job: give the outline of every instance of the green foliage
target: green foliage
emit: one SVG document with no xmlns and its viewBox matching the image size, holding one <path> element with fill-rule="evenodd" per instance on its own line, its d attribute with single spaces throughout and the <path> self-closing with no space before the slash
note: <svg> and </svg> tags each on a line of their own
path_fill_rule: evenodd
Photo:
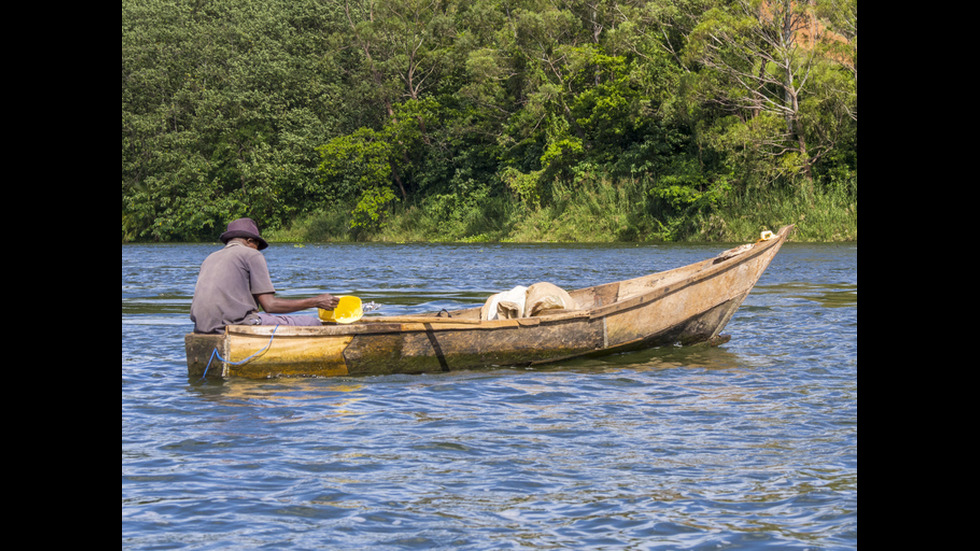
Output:
<svg viewBox="0 0 980 551">
<path fill-rule="evenodd" d="M 856 1 L 767 2 L 765 11 L 758 0 L 651 0 L 572 2 L 526 0 L 323 2 L 319 0 L 155 0 L 122 2 L 122 241 L 214 240 L 233 217 L 252 216 L 269 235 L 331 238 L 536 239 L 544 236 L 588 240 L 590 228 L 596 239 L 671 239 L 724 236 L 749 209 L 770 208 L 787 219 L 813 208 L 826 208 L 825 225 L 839 225 L 856 213 L 857 177 Z M 783 31 L 787 24 L 816 38 L 813 42 Z M 810 231 L 810 235 L 851 235 L 850 231 Z"/>
<path fill-rule="evenodd" d="M 501 177 L 511 192 L 516 196 L 523 207 L 528 210 L 535 210 L 540 208 L 542 200 L 541 195 L 541 181 L 543 170 L 525 174 L 512 167 L 505 167 L 501 173 Z"/>
<path fill-rule="evenodd" d="M 320 187 L 314 190 L 320 195 L 319 199 L 327 203 L 348 201 L 359 196 L 367 190 L 383 187 L 390 180 L 392 147 L 380 134 L 367 128 L 362 128 L 349 135 L 339 136 L 316 148 L 320 155 L 321 160 L 318 169 Z"/>
<path fill-rule="evenodd" d="M 199 3 L 179 0 L 162 0 L 150 3 L 125 0 L 122 5 L 123 165 L 122 179 L 123 239 L 180 240 L 215 239 L 231 218 L 247 214 L 259 220 L 264 228 L 274 229 L 290 219 L 298 210 L 307 209 L 305 183 L 315 178 L 316 146 L 322 143 L 323 131 L 335 123 L 336 79 L 322 63 L 323 33 L 331 27 L 330 8 L 312 0 L 288 1 L 283 0 Z"/>
<path fill-rule="evenodd" d="M 377 230 L 382 228 L 384 224 L 384 216 L 391 203 L 396 200 L 394 192 L 389 187 L 373 186 L 363 190 L 352 213 L 351 228 L 355 230 Z"/>
<path fill-rule="evenodd" d="M 389 223 L 382 231 L 375 233 L 375 238 L 387 241 L 424 241 L 428 242 L 449 241 L 477 242 L 502 240 L 509 234 L 515 209 L 506 197 L 495 196 L 489 186 L 469 181 L 454 192 L 429 194 L 417 204 L 392 215 Z"/>
<path fill-rule="evenodd" d="M 392 146 L 382 135 L 369 129 L 362 128 L 349 135 L 336 137 L 317 149 L 322 157 L 318 168 L 324 204 L 344 204 L 355 201 L 349 227 L 358 233 L 380 229 L 384 224 L 384 218 L 396 196 L 390 185 Z"/>
<path fill-rule="evenodd" d="M 732 2 L 721 2 L 707 11 L 690 33 L 683 59 L 697 70 L 692 73 L 688 97 L 692 103 L 717 106 L 718 114 L 701 114 L 703 128 L 712 128 L 715 146 L 745 183 L 798 187 L 803 195 L 812 195 L 820 162 L 833 151 L 854 146 L 853 136 L 856 120 L 856 35 L 847 23 L 856 23 L 853 1 L 837 2 L 818 0 L 810 2 L 736 0 Z M 854 46 L 841 49 L 842 43 Z"/>
</svg>

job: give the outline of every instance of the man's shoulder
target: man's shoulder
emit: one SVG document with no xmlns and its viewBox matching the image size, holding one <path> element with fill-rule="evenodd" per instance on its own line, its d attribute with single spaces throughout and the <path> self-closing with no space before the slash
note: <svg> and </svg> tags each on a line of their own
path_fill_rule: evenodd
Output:
<svg viewBox="0 0 980 551">
<path fill-rule="evenodd" d="M 227 246 L 211 253 L 204 262 L 210 264 L 241 263 L 252 265 L 265 264 L 265 258 L 262 253 L 249 247 L 241 246 Z"/>
<path fill-rule="evenodd" d="M 239 257 L 250 258 L 260 258 L 264 259 L 264 255 L 260 252 L 250 247 L 239 245 L 229 245 L 231 246 L 226 246 L 212 253 L 212 256 L 218 255 L 219 256 Z"/>
</svg>

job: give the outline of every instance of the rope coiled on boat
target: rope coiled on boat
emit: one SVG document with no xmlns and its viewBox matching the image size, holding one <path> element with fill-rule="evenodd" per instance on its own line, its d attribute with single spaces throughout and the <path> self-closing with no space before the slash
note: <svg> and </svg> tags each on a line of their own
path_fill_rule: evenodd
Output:
<svg viewBox="0 0 980 551">
<path fill-rule="evenodd" d="M 246 358 L 237 362 L 230 362 L 222 357 L 218 352 L 217 348 L 214 348 L 208 362 L 202 375 L 201 380 L 205 378 L 211 363 L 215 357 L 224 362 L 231 365 L 240 365 L 245 363 L 266 350 L 270 347 L 276 331 L 280 325 L 277 324 L 273 329 L 268 342 L 266 346 Z"/>
</svg>

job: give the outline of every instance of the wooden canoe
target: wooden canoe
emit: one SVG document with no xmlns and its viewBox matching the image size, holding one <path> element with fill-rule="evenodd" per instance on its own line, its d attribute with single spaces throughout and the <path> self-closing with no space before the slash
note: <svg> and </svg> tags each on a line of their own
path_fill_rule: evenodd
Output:
<svg viewBox="0 0 980 551">
<path fill-rule="evenodd" d="M 185 337 L 188 373 L 192 377 L 235 377 L 258 378 L 301 376 L 350 376 L 434 372 L 504 366 L 531 366 L 570 358 L 676 344 L 684 345 L 718 342 L 720 333 L 756 283 L 794 227 L 790 224 L 774 234 L 766 231 L 758 242 L 730 249 L 701 262 L 646 276 L 569 291 L 579 308 L 530 318 L 480 320 L 481 307 L 412 316 L 369 316 L 349 325 L 332 324 L 319 327 L 227 326 L 223 335 L 190 334 Z"/>
</svg>

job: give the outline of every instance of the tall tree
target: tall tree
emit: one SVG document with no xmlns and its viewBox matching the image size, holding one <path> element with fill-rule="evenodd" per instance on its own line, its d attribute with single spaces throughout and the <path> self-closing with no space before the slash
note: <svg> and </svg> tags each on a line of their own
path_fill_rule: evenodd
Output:
<svg viewBox="0 0 980 551">
<path fill-rule="evenodd" d="M 315 181 L 318 158 L 315 149 L 337 124 L 336 98 L 341 97 L 331 65 L 323 63 L 325 44 L 335 18 L 328 6 L 313 0 L 243 0 L 236 2 L 199 2 L 191 0 L 160 0 L 153 2 L 123 1 L 122 50 L 123 234 L 130 239 L 196 239 L 217 237 L 229 216 L 248 214 L 260 220 L 265 228 L 275 228 L 305 207 L 307 182 Z"/>
<path fill-rule="evenodd" d="M 829 55 L 830 46 L 843 38 L 817 17 L 821 0 L 735 0 L 731 2 L 720 2 L 708 11 L 689 37 L 685 60 L 699 67 L 697 91 L 702 102 L 716 103 L 742 122 L 728 129 L 738 131 L 741 143 L 751 142 L 753 150 L 767 153 L 777 159 L 773 164 L 783 172 L 797 172 L 812 184 L 812 168 L 824 155 L 833 150 L 834 142 L 832 135 L 820 131 L 818 118 L 812 110 L 827 102 L 848 101 L 853 96 L 826 95 L 828 81 L 834 80 L 846 86 L 836 75 L 846 67 L 839 56 Z M 781 128 L 773 123 L 782 120 Z"/>
<path fill-rule="evenodd" d="M 401 102 L 418 102 L 429 89 L 435 86 L 438 79 L 447 69 L 447 55 L 455 35 L 452 13 L 456 4 L 437 0 L 335 0 L 341 3 L 347 26 L 344 32 L 349 38 L 346 42 L 346 47 L 360 54 L 360 67 L 354 66 L 350 70 L 368 75 L 376 90 L 376 96 L 383 107 L 385 115 L 381 125 L 399 125 L 397 104 Z M 391 150 L 403 153 L 400 158 L 392 159 L 391 174 L 403 199 L 407 199 L 409 192 L 401 167 L 412 164 L 407 154 L 410 144 L 392 144 Z M 426 120 L 418 115 L 413 122 L 419 126 L 419 136 L 426 140 Z"/>
</svg>

